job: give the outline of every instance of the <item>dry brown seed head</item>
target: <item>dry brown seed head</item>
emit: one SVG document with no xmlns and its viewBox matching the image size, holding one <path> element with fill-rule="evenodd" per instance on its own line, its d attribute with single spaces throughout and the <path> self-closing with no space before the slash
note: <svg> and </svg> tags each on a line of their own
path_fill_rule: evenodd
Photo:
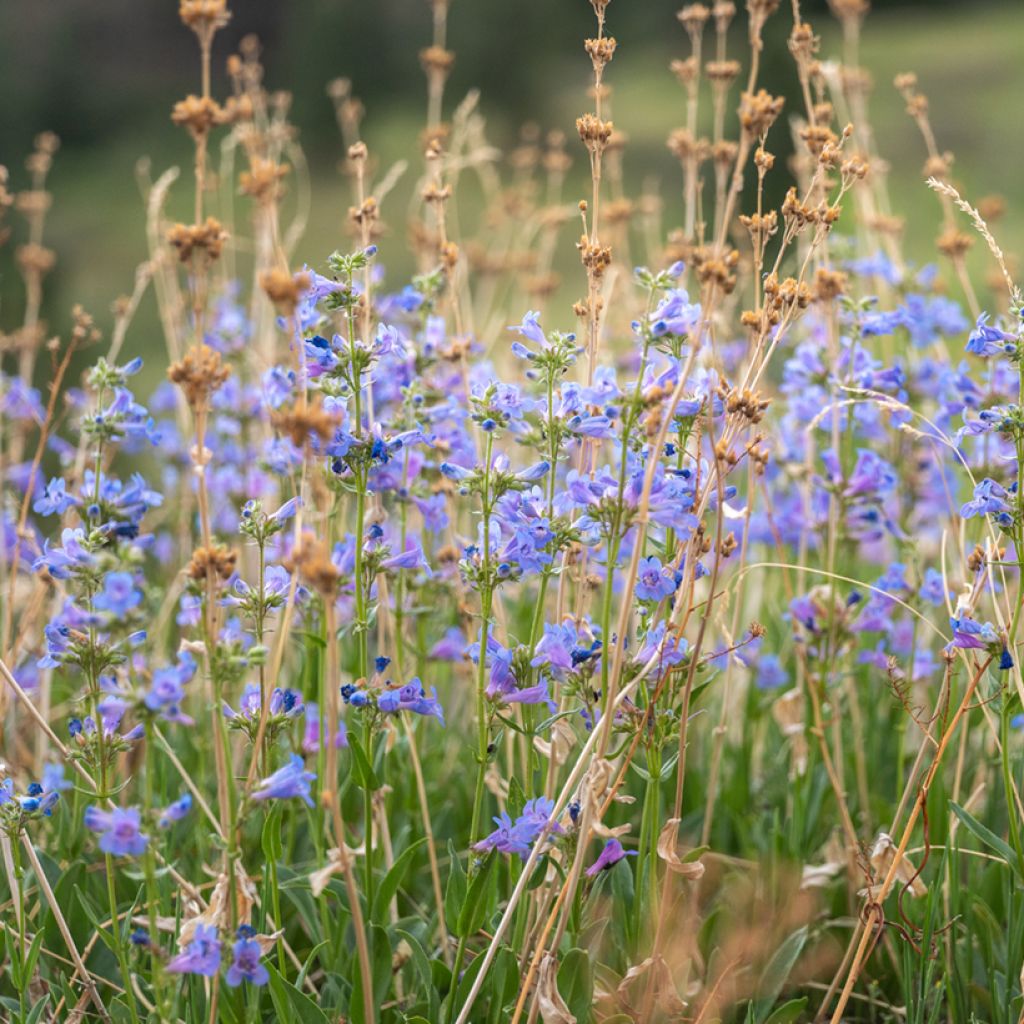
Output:
<svg viewBox="0 0 1024 1024">
<path fill-rule="evenodd" d="M 260 286 L 281 315 L 290 316 L 294 311 L 301 297 L 310 287 L 311 279 L 308 273 L 300 272 L 293 274 L 284 269 L 277 268 L 261 272 L 259 278 Z"/>
<path fill-rule="evenodd" d="M 788 43 L 789 49 L 798 64 L 806 67 L 818 51 L 820 43 L 820 38 L 814 34 L 812 27 L 806 22 L 801 22 L 793 27 Z"/>
<path fill-rule="evenodd" d="M 930 157 L 926 160 L 921 174 L 926 178 L 933 177 L 941 181 L 948 181 L 951 167 L 954 158 L 952 152 L 947 151 Z"/>
<path fill-rule="evenodd" d="M 304 406 L 298 405 L 291 409 L 274 413 L 271 420 L 276 430 L 290 437 L 296 448 L 303 448 L 312 435 L 327 443 L 332 440 L 339 422 L 339 416 L 326 412 L 318 395 L 312 402 Z"/>
<path fill-rule="evenodd" d="M 609 36 L 603 36 L 595 39 L 586 39 L 584 43 L 585 50 L 590 57 L 594 71 L 599 74 L 613 58 L 617 45 L 616 38 Z"/>
<path fill-rule="evenodd" d="M 219 543 L 212 544 L 195 548 L 186 571 L 188 576 L 195 580 L 227 580 L 234 571 L 237 559 L 237 552 Z"/>
<path fill-rule="evenodd" d="M 785 102 L 784 97 L 774 97 L 761 88 L 756 94 L 743 93 L 740 108 L 740 122 L 744 131 L 752 138 L 761 138 L 765 136 L 772 125 L 781 113 Z"/>
<path fill-rule="evenodd" d="M 677 12 L 677 17 L 684 28 L 693 38 L 698 38 L 701 34 L 707 21 L 711 15 L 711 11 L 702 3 L 693 3 L 687 5 Z"/>
<path fill-rule="evenodd" d="M 285 567 L 290 571 L 297 571 L 311 588 L 326 599 L 333 598 L 341 574 L 332 561 L 326 544 L 309 531 L 304 531 L 284 561 Z"/>
<path fill-rule="evenodd" d="M 179 15 L 183 23 L 193 31 L 201 39 L 208 39 L 219 29 L 225 26 L 230 21 L 231 14 L 227 7 L 226 0 L 181 0 L 179 8 Z"/>
<path fill-rule="evenodd" d="M 973 246 L 974 240 L 972 236 L 955 228 L 950 228 L 942 233 L 936 241 L 936 245 L 940 252 L 952 259 L 962 258 L 965 253 Z"/>
<path fill-rule="evenodd" d="M 671 70 L 681 85 L 688 86 L 696 82 L 699 75 L 699 65 L 696 57 L 691 57 L 684 60 L 677 59 L 672 61 L 669 66 Z"/>
<path fill-rule="evenodd" d="M 843 272 L 824 268 L 818 268 L 815 274 L 813 292 L 815 301 L 825 302 L 833 300 L 845 292 L 846 284 L 846 276 Z"/>
<path fill-rule="evenodd" d="M 740 63 L 735 60 L 725 60 L 723 61 L 708 61 L 705 66 L 705 72 L 710 82 L 720 87 L 728 87 L 738 76 L 741 69 Z"/>
<path fill-rule="evenodd" d="M 171 228 L 167 235 L 169 244 L 178 251 L 179 259 L 183 262 L 189 262 L 195 255 L 199 255 L 208 263 L 220 258 L 227 235 L 219 221 L 209 216 L 202 224 L 189 225 L 178 223 Z"/>
<path fill-rule="evenodd" d="M 43 275 L 49 272 L 56 262 L 56 255 L 54 251 L 44 246 L 34 243 L 27 243 L 18 247 L 15 252 L 16 260 L 23 275 Z"/>
<path fill-rule="evenodd" d="M 613 131 L 613 123 L 609 121 L 603 121 L 594 114 L 589 113 L 577 118 L 576 125 L 580 138 L 592 154 L 601 154 L 606 147 Z"/>
<path fill-rule="evenodd" d="M 722 168 L 728 168 L 732 165 L 736 158 L 738 150 L 738 144 L 731 140 L 720 140 L 712 144 L 711 149 L 711 156 L 715 164 Z"/>
<path fill-rule="evenodd" d="M 810 153 L 821 158 L 823 163 L 827 166 L 836 166 L 841 151 L 837 148 L 838 136 L 826 125 L 806 125 L 800 130 L 799 134 Z"/>
<path fill-rule="evenodd" d="M 446 78 L 453 68 L 455 60 L 455 53 L 440 46 L 430 46 L 420 51 L 419 58 L 424 71 L 429 75 L 436 75 L 442 79 Z"/>
<path fill-rule="evenodd" d="M 289 166 L 255 156 L 251 160 L 250 170 L 240 173 L 240 188 L 242 193 L 252 198 L 259 204 L 265 206 L 275 204 L 284 194 L 283 180 L 290 170 Z"/>
<path fill-rule="evenodd" d="M 190 95 L 183 100 L 177 102 L 172 109 L 171 120 L 177 126 L 186 128 L 193 139 L 198 140 L 203 138 L 208 134 L 212 127 L 229 123 L 231 119 L 231 112 L 222 107 L 213 98 Z"/>
<path fill-rule="evenodd" d="M 194 410 L 205 408 L 207 396 L 221 387 L 231 373 L 230 366 L 223 363 L 220 353 L 204 344 L 191 347 L 181 360 L 168 367 L 168 379 L 182 388 L 189 406 Z"/>
<path fill-rule="evenodd" d="M 52 194 L 39 188 L 34 190 L 27 190 L 17 193 L 14 199 L 14 208 L 20 213 L 29 219 L 43 215 L 49 210 L 52 204 Z"/>
<path fill-rule="evenodd" d="M 602 278 L 611 263 L 612 255 L 611 247 L 591 243 L 585 234 L 576 245 L 581 255 L 581 262 L 588 272 L 588 276 L 592 275 L 596 281 Z"/>
<path fill-rule="evenodd" d="M 1005 214 L 1007 206 L 1005 197 L 994 194 L 982 197 L 978 202 L 977 208 L 983 220 L 990 222 L 995 222 L 1002 218 Z"/>
</svg>

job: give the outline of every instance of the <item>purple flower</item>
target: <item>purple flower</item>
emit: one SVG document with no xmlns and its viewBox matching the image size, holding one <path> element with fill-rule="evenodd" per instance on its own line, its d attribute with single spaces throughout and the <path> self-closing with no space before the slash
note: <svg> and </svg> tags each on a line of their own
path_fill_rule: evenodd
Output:
<svg viewBox="0 0 1024 1024">
<path fill-rule="evenodd" d="M 168 805 L 159 816 L 158 827 L 165 830 L 173 823 L 182 820 L 191 810 L 193 799 L 190 793 L 185 793 L 177 800 Z"/>
<path fill-rule="evenodd" d="M 459 661 L 466 652 L 466 642 L 461 630 L 457 627 L 450 627 L 439 641 L 433 647 L 430 652 L 430 657 L 435 660 L 450 661 Z"/>
<path fill-rule="evenodd" d="M 236 988 L 245 980 L 258 987 L 268 983 L 269 977 L 267 969 L 260 961 L 262 953 L 259 943 L 252 937 L 252 930 L 244 926 L 238 930 L 239 938 L 233 945 L 233 961 L 227 972 L 225 980 L 229 987 Z"/>
<path fill-rule="evenodd" d="M 1007 500 L 1011 492 L 990 478 L 984 478 L 974 489 L 973 498 L 961 507 L 960 516 L 964 519 L 986 515 L 993 515 L 1000 526 L 1012 526 L 1012 508 Z"/>
<path fill-rule="evenodd" d="M 429 698 L 417 676 L 404 686 L 398 689 L 385 690 L 378 698 L 378 708 L 385 713 L 396 713 L 403 710 L 422 715 L 436 717 L 444 726 L 445 722 L 443 710 L 437 699 L 436 688 L 432 688 Z"/>
<path fill-rule="evenodd" d="M 506 812 L 491 820 L 499 827 L 473 847 L 478 852 L 486 852 L 493 849 L 509 854 L 515 853 L 525 860 L 528 856 L 533 843 L 550 822 L 549 834 L 564 834 L 564 830 L 556 823 L 551 821 L 551 815 L 554 809 L 554 802 L 542 796 L 527 802 L 522 813 L 514 822 Z"/>
<path fill-rule="evenodd" d="M 602 871 L 612 867 L 627 856 L 637 856 L 637 851 L 625 851 L 618 839 L 613 838 L 608 841 L 597 859 L 585 873 L 587 877 L 593 877 Z"/>
<path fill-rule="evenodd" d="M 672 571 L 663 567 L 661 562 L 655 555 L 641 560 L 639 568 L 635 592 L 638 599 L 658 601 L 673 594 L 677 586 L 675 575 Z"/>
<path fill-rule="evenodd" d="M 789 676 L 777 655 L 766 654 L 759 659 L 756 666 L 755 683 L 758 689 L 767 690 L 777 689 L 787 684 L 789 680 Z"/>
<path fill-rule="evenodd" d="M 988 324 L 989 313 L 982 313 L 977 320 L 975 328 L 970 334 L 966 347 L 966 351 L 981 356 L 988 356 L 1007 353 L 1015 351 L 1016 336 Z"/>
<path fill-rule="evenodd" d="M 954 632 L 953 647 L 964 649 L 986 649 L 1000 641 L 994 626 L 990 623 L 980 623 L 975 620 L 965 617 L 954 617 L 949 620 Z"/>
<path fill-rule="evenodd" d="M 149 837 L 141 832 L 141 815 L 138 808 L 115 808 L 109 811 L 105 811 L 91 804 L 85 811 L 84 820 L 85 826 L 100 836 L 98 845 L 103 852 L 118 856 L 139 856 L 146 850 Z"/>
<path fill-rule="evenodd" d="M 301 798 L 310 807 L 314 806 L 310 793 L 310 784 L 316 777 L 315 773 L 305 771 L 302 757 L 292 754 L 287 764 L 262 781 L 252 795 L 253 800 Z"/>
<path fill-rule="evenodd" d="M 142 593 L 135 588 L 133 574 L 126 572 L 113 572 L 108 574 L 104 582 L 104 590 L 94 598 L 93 604 L 98 609 L 106 611 L 119 618 L 126 616 L 128 612 L 137 607 L 142 601 Z"/>
<path fill-rule="evenodd" d="M 207 977 L 216 977 L 221 965 L 221 945 L 216 926 L 199 923 L 196 928 L 193 937 L 183 952 L 174 957 L 167 965 L 166 970 L 171 973 L 184 973 L 197 974 Z"/>
<path fill-rule="evenodd" d="M 70 507 L 81 504 L 80 499 L 66 492 L 66 481 L 60 477 L 49 480 L 43 495 L 34 502 L 33 509 L 37 514 L 47 516 L 55 514 L 61 515 Z"/>
<path fill-rule="evenodd" d="M 303 735 L 301 746 L 304 753 L 308 755 L 319 751 L 322 725 L 318 704 L 310 702 L 305 705 L 305 719 Z M 347 727 L 344 722 L 339 721 L 337 733 L 335 739 L 335 748 L 340 749 L 348 747 Z"/>
</svg>

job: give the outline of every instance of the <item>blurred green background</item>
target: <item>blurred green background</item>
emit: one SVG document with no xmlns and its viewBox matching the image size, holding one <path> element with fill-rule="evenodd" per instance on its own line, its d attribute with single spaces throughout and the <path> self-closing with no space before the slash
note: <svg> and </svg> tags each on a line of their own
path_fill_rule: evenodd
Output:
<svg viewBox="0 0 1024 1024">
<path fill-rule="evenodd" d="M 0 161 L 10 169 L 12 190 L 26 186 L 25 159 L 36 131 L 51 129 L 63 140 L 49 184 L 55 198 L 45 237 L 58 254 L 58 265 L 48 279 L 44 315 L 55 332 L 67 326 L 71 303 L 82 302 L 108 331 L 112 299 L 131 290 L 135 266 L 146 257 L 143 204 L 135 179 L 136 160 L 150 157 L 154 177 L 171 164 L 183 168 L 176 190 L 185 217 L 190 193 L 191 142 L 168 122 L 172 103 L 197 88 L 198 60 L 194 39 L 178 20 L 175 0 L 0 0 Z M 1024 135 L 1018 129 L 1024 86 L 1024 6 L 1019 0 L 997 4 L 878 3 L 865 23 L 861 61 L 873 74 L 872 120 L 880 150 L 892 165 L 893 208 L 907 219 L 907 252 L 917 262 L 933 259 L 939 207 L 920 179 L 925 147 L 891 84 L 895 73 L 913 69 L 928 97 L 939 146 L 955 152 L 954 178 L 973 201 L 994 192 L 1005 196 L 1009 207 L 994 232 L 1011 255 L 1024 224 Z M 298 126 L 312 173 L 313 217 L 297 256 L 317 266 L 329 250 L 346 244 L 347 185 L 336 170 L 342 147 L 324 85 L 337 76 L 348 76 L 367 109 L 363 135 L 382 168 L 405 156 L 418 168 L 417 138 L 425 117 L 426 89 L 416 53 L 430 41 L 430 7 L 424 0 L 235 0 L 232 23 L 215 40 L 215 95 L 228 94 L 224 61 L 248 32 L 261 37 L 267 88 L 293 92 L 292 121 Z M 574 164 L 567 199 L 582 195 L 586 157 L 574 134 L 574 118 L 591 106 L 585 95 L 591 72 L 580 40 L 593 32 L 594 18 L 587 0 L 452 0 L 448 41 L 457 61 L 446 91 L 446 116 L 471 87 L 480 87 L 490 141 L 506 150 L 514 145 L 524 121 L 566 131 Z M 624 171 L 631 196 L 651 177 L 661 181 L 666 226 L 679 223 L 680 170 L 665 146 L 666 135 L 683 120 L 683 92 L 667 68 L 670 60 L 688 55 L 686 36 L 675 18 L 679 0 L 612 0 L 608 15 L 609 30 L 620 47 L 608 72 L 615 124 L 629 135 Z M 795 73 L 784 43 L 792 22 L 788 2 L 770 21 L 762 85 L 795 98 Z M 406 202 L 415 174 L 411 170 L 383 211 L 393 230 L 383 252 L 395 286 L 409 268 L 403 237 Z M 19 322 L 24 299 L 10 244 L 0 250 L 0 325 L 9 330 Z M 163 352 L 151 294 L 141 308 L 126 345 L 129 353 Z M 821 57 L 838 54 L 839 30 L 824 2 L 802 4 L 802 11 L 822 38 Z M 559 260 L 572 276 L 574 226 L 562 233 Z M 740 14 L 729 56 L 744 57 L 745 18 Z M 771 147 L 785 156 L 789 132 L 775 128 Z M 12 213 L 13 244 L 24 240 L 24 223 Z M 773 184 L 780 195 L 788 176 L 780 161 Z"/>
</svg>

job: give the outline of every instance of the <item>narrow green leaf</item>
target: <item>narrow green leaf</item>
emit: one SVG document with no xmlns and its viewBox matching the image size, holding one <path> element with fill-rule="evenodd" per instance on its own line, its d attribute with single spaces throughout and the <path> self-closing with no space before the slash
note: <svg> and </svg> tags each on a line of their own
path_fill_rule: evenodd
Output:
<svg viewBox="0 0 1024 1024">
<path fill-rule="evenodd" d="M 580 948 L 573 948 L 563 958 L 558 970 L 557 979 L 558 989 L 570 1011 L 576 1018 L 578 1024 L 585 1024 L 589 1020 L 593 997 L 593 981 L 589 955 Z"/>
<path fill-rule="evenodd" d="M 402 883 L 413 859 L 421 846 L 426 842 L 425 838 L 421 838 L 412 844 L 398 857 L 377 888 L 374 898 L 374 903 L 370 918 L 376 923 L 385 924 L 389 906 Z"/>
<path fill-rule="evenodd" d="M 455 934 L 462 938 L 475 933 L 482 925 L 487 915 L 493 870 L 498 852 L 492 849 L 483 864 L 477 871 L 473 877 L 458 915 Z"/>
<path fill-rule="evenodd" d="M 808 937 L 808 926 L 803 926 L 786 938 L 764 968 L 757 987 L 757 1000 L 755 1010 L 755 1018 L 762 1022 L 775 1003 L 800 955 Z"/>
<path fill-rule="evenodd" d="M 1000 855 L 1018 878 L 1023 880 L 1019 859 L 1009 844 L 999 837 L 979 821 L 965 809 L 955 802 L 950 801 L 950 806 L 963 825 L 985 845 Z"/>
<path fill-rule="evenodd" d="M 766 1019 L 765 1024 L 793 1024 L 800 1016 L 806 1007 L 808 1000 L 806 996 L 801 998 L 788 1001 L 777 1009 Z"/>
</svg>

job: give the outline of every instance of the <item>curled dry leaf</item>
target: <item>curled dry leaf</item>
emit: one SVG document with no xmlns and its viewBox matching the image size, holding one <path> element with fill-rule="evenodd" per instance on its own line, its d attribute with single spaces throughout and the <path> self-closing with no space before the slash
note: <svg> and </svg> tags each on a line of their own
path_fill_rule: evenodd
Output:
<svg viewBox="0 0 1024 1024">
<path fill-rule="evenodd" d="M 355 855 L 362 853 L 364 848 L 353 849 L 345 845 L 344 850 L 344 859 L 338 847 L 331 848 L 328 852 L 328 863 L 322 868 L 310 874 L 309 879 L 312 892 L 315 898 L 320 896 L 333 876 L 342 872 L 353 864 Z"/>
<path fill-rule="evenodd" d="M 650 957 L 629 969 L 618 986 L 617 995 L 631 1004 L 634 999 L 648 1000 L 652 995 L 655 1001 L 654 1006 L 672 1017 L 682 1014 L 686 1009 L 686 1003 L 680 998 L 672 978 L 672 973 L 662 956 Z"/>
<path fill-rule="evenodd" d="M 783 735 L 789 740 L 792 758 L 791 776 L 795 777 L 805 775 L 808 762 L 808 747 L 805 732 L 804 721 L 803 698 L 799 688 L 793 688 L 782 695 L 772 704 L 772 714 Z"/>
<path fill-rule="evenodd" d="M 888 833 L 880 832 L 871 851 L 870 862 L 880 882 L 889 872 L 895 859 L 897 848 Z M 896 878 L 916 897 L 927 894 L 927 887 L 918 875 L 918 870 L 904 854 L 900 859 L 896 869 Z M 871 887 L 872 896 L 877 895 L 880 890 L 880 885 L 875 885 Z"/>
<path fill-rule="evenodd" d="M 577 1018 L 572 1014 L 557 988 L 557 961 L 550 954 L 545 956 L 539 972 L 537 998 L 541 1017 L 543 1024 L 576 1024 Z"/>
<path fill-rule="evenodd" d="M 229 884 L 228 874 L 222 873 L 218 878 L 206 909 L 202 911 L 195 901 L 189 900 L 186 905 L 186 912 L 179 937 L 179 946 L 183 949 L 192 942 L 196 929 L 200 924 L 227 930 L 233 914 L 228 900 Z M 233 919 L 239 924 L 250 925 L 252 909 L 257 895 L 255 884 L 237 863 L 234 868 L 235 896 L 235 914 Z"/>
<path fill-rule="evenodd" d="M 566 719 L 557 719 L 551 729 L 551 740 L 547 741 L 538 736 L 533 737 L 534 747 L 540 754 L 559 765 L 565 762 L 571 749 L 575 742 L 575 734 Z"/>
<path fill-rule="evenodd" d="M 598 821 L 593 821 L 592 826 L 594 833 L 602 838 L 616 838 L 627 834 L 631 829 L 631 823 L 626 823 L 620 826 L 610 827 Z"/>
<path fill-rule="evenodd" d="M 274 947 L 277 941 L 284 933 L 283 929 L 280 929 L 271 934 L 257 934 L 253 939 L 258 943 L 262 955 L 268 954 Z"/>
<path fill-rule="evenodd" d="M 685 861 L 680 858 L 677 846 L 677 833 L 681 819 L 673 818 L 668 820 L 659 835 L 657 850 L 659 858 L 665 861 L 669 870 L 691 880 L 698 880 L 703 877 L 705 870 L 704 864 L 698 859 L 690 861 Z"/>
<path fill-rule="evenodd" d="M 845 850 L 837 834 L 833 833 L 830 837 L 823 851 L 824 862 L 817 865 L 805 865 L 802 872 L 801 889 L 806 889 L 824 887 L 831 880 L 839 875 L 846 865 Z"/>
</svg>

